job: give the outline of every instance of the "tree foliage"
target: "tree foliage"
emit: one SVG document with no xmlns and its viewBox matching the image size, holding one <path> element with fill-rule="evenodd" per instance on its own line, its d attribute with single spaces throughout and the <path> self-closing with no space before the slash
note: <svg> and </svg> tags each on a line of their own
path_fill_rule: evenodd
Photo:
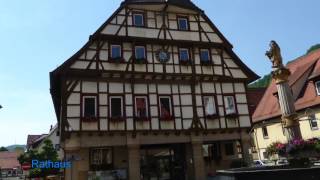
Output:
<svg viewBox="0 0 320 180">
<path fill-rule="evenodd" d="M 249 83 L 249 88 L 264 88 L 268 87 L 271 82 L 272 79 L 271 74 L 267 74 L 269 75 L 266 75 L 262 78 L 261 78 L 258 80 L 250 84 Z"/>
<path fill-rule="evenodd" d="M 306 55 L 307 54 L 308 54 L 313 51 L 319 49 L 320 49 L 320 44 L 318 44 L 311 46 L 307 51 Z"/>
<path fill-rule="evenodd" d="M 0 152 L 7 151 L 8 151 L 8 149 L 4 147 L 0 147 Z"/>
<path fill-rule="evenodd" d="M 52 143 L 51 140 L 47 139 L 43 141 L 44 145 L 39 151 L 37 150 L 29 150 L 29 151 L 22 154 L 18 157 L 18 160 L 20 164 L 27 163 L 32 163 L 32 160 L 45 161 L 49 160 L 53 162 L 55 162 L 59 161 L 57 152 L 54 148 Z M 44 168 L 46 169 L 33 168 L 35 169 L 30 169 L 30 173 L 29 173 L 31 177 L 44 177 L 51 174 L 57 174 L 59 170 L 60 169 Z"/>
</svg>

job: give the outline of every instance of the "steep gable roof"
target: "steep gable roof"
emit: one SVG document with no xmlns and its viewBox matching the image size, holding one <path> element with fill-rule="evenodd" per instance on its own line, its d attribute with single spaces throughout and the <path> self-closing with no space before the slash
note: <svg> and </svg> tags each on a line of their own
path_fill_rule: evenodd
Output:
<svg viewBox="0 0 320 180">
<path fill-rule="evenodd" d="M 287 64 L 287 68 L 291 70 L 291 74 L 289 78 L 289 85 L 291 88 L 294 96 L 295 102 L 295 106 L 296 110 L 300 110 L 317 105 L 320 105 L 320 96 L 317 95 L 314 83 L 313 81 L 310 81 L 310 77 L 314 76 L 315 74 L 319 74 L 320 60 L 320 50 L 317 50 L 309 54 L 301 57 Z M 279 117 L 281 114 L 280 107 L 278 102 L 278 98 L 276 97 L 277 91 L 276 85 L 274 79 L 267 89 L 253 115 L 253 122 L 256 123 L 262 121 L 268 120 L 272 118 Z"/>
</svg>

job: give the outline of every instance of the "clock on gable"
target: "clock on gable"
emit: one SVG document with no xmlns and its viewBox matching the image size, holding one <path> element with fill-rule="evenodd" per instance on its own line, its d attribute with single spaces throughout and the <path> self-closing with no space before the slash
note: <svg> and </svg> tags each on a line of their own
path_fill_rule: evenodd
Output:
<svg viewBox="0 0 320 180">
<path fill-rule="evenodd" d="M 164 63 L 168 62 L 170 58 L 170 55 L 168 51 L 163 49 L 161 49 L 156 52 L 156 56 L 159 62 Z"/>
</svg>

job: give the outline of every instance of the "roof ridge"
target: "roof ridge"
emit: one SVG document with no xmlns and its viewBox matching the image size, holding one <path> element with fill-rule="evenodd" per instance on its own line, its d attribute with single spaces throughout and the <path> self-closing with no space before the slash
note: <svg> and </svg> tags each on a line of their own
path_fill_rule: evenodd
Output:
<svg viewBox="0 0 320 180">
<path fill-rule="evenodd" d="M 310 52 L 307 54 L 302 55 L 294 59 L 287 62 L 286 66 L 290 64 L 294 63 L 301 60 L 302 59 L 308 56 L 315 55 L 313 54 L 320 53 L 320 48 L 315 50 L 314 50 Z"/>
</svg>

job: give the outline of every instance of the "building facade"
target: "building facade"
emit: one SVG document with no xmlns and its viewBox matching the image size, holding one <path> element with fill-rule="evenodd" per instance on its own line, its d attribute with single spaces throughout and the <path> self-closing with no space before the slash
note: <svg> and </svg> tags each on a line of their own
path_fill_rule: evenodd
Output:
<svg viewBox="0 0 320 180">
<path fill-rule="evenodd" d="M 300 123 L 300 128 L 303 139 L 319 138 L 320 136 L 319 124 L 320 114 L 320 66 L 320 50 L 315 50 L 315 51 L 301 57 L 287 64 L 287 68 L 292 72 L 289 78 L 289 85 L 292 91 L 298 116 Z M 253 153 L 255 159 L 267 159 L 269 158 L 266 153 L 266 148 L 274 142 L 280 142 L 284 143 L 287 142 L 284 129 L 281 123 L 281 115 L 275 82 L 272 82 L 264 94 L 253 115 L 253 127 L 252 136 L 254 141 L 254 145 L 253 149 L 255 153 Z"/>
<path fill-rule="evenodd" d="M 97 176 L 110 176 L 133 180 L 166 179 L 182 180 L 189 179 L 205 180 L 208 173 L 214 173 L 216 169 L 229 168 L 232 161 L 244 158 L 249 159 L 250 138 L 248 135 L 251 125 L 247 102 L 246 85 L 258 78 L 238 57 L 232 50 L 232 46 L 214 25 L 204 12 L 189 0 L 125 0 L 106 22 L 91 36 L 89 40 L 79 51 L 50 74 L 51 84 L 51 91 L 59 126 L 60 144 L 64 151 L 65 159 L 73 161 L 72 168 L 64 170 L 66 179 L 85 179 Z"/>
</svg>

